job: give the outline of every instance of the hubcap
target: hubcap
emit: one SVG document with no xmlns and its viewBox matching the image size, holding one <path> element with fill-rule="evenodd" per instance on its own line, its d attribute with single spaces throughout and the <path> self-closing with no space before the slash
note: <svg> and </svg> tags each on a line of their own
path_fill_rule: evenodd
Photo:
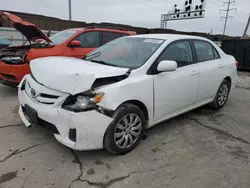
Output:
<svg viewBox="0 0 250 188">
<path fill-rule="evenodd" d="M 134 144 L 138 139 L 140 135 L 142 127 L 142 125 L 141 120 L 139 116 L 133 113 L 129 114 L 128 114 L 121 118 L 117 125 L 116 130 L 115 128 L 114 139 L 115 143 L 119 148 L 124 149 L 128 148 Z"/>
<path fill-rule="evenodd" d="M 223 84 L 220 89 L 218 95 L 218 103 L 220 106 L 224 105 L 227 99 L 228 95 L 229 88 L 228 87 L 226 84 Z"/>
</svg>

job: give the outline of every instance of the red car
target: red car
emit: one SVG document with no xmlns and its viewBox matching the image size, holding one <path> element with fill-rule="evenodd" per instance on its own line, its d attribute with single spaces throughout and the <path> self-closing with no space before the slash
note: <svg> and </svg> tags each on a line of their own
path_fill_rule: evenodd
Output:
<svg viewBox="0 0 250 188">
<path fill-rule="evenodd" d="M 110 41 L 120 37 L 131 35 L 136 35 L 136 33 L 132 31 L 128 31 L 123 29 L 114 28 L 110 28 L 92 27 L 82 28 L 68 29 L 57 33 L 50 37 L 46 36 L 37 26 L 31 23 L 24 21 L 20 18 L 10 13 L 6 12 L 0 12 L 0 23 L 13 27 L 26 37 L 28 44 L 24 44 L 20 46 L 8 47 L 0 51 L 0 82 L 5 85 L 12 86 L 16 87 L 25 75 L 30 73 L 29 62 L 36 58 L 50 56 L 69 56 L 78 58 L 82 57 L 90 52 L 96 48 Z"/>
</svg>

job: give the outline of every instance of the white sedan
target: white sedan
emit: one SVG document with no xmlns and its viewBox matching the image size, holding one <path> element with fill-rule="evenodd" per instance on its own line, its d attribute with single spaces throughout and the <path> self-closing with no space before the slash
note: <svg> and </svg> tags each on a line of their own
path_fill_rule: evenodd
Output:
<svg viewBox="0 0 250 188">
<path fill-rule="evenodd" d="M 204 38 L 181 35 L 157 34 L 148 34 L 125 37 L 114 40 L 93 51 L 82 59 L 62 57 L 49 57 L 33 60 L 30 65 L 32 73 L 24 77 L 19 86 L 18 96 L 20 103 L 19 115 L 27 128 L 34 124 L 43 126 L 53 131 L 55 138 L 60 142 L 70 148 L 77 150 L 105 149 L 112 154 L 123 154 L 129 152 L 138 145 L 146 129 L 166 120 L 204 105 L 209 104 L 216 109 L 222 108 L 227 101 L 230 91 L 235 87 L 237 74 L 237 63 L 234 57 L 227 55 L 211 41 Z"/>
</svg>

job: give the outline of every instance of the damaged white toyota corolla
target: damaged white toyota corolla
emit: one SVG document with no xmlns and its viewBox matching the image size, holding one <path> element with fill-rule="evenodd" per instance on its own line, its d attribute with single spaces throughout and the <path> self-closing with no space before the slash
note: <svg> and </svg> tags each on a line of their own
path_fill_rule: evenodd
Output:
<svg viewBox="0 0 250 188">
<path fill-rule="evenodd" d="M 216 109 L 222 108 L 226 103 L 230 90 L 235 86 L 237 74 L 236 67 L 237 63 L 233 57 L 225 54 L 222 50 L 209 40 L 203 38 L 181 35 L 151 34 L 149 35 L 140 35 L 120 38 L 108 43 L 94 51 L 82 59 L 62 57 L 51 57 L 36 59 L 31 62 L 31 74 L 24 77 L 20 84 L 18 93 L 20 104 L 19 114 L 24 123 L 28 128 L 32 124 L 40 125 L 52 130 L 56 139 L 63 144 L 75 150 L 88 150 L 104 148 L 112 154 L 121 154 L 131 151 L 140 141 L 146 129 L 165 120 L 209 103 Z"/>
</svg>

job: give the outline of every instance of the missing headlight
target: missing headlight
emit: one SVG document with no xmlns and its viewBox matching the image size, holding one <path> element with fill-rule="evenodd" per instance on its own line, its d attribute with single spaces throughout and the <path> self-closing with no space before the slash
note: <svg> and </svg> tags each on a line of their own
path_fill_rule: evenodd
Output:
<svg viewBox="0 0 250 188">
<path fill-rule="evenodd" d="M 65 101 L 62 106 L 63 109 L 70 111 L 76 112 L 80 112 L 92 110 L 96 108 L 96 104 L 100 102 L 101 101 L 103 96 L 104 96 L 104 93 L 95 94 L 90 91 L 91 92 L 86 92 L 72 96 L 69 96 Z"/>
</svg>

